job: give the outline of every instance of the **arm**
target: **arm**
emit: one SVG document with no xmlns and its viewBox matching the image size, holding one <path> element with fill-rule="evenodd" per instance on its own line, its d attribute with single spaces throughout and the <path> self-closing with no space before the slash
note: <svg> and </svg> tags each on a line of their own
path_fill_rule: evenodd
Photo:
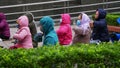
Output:
<svg viewBox="0 0 120 68">
<path fill-rule="evenodd" d="M 0 23 L 0 29 L 3 28 L 4 28 L 5 24 L 6 21 L 4 20 L 3 19 Z"/>
<path fill-rule="evenodd" d="M 57 34 L 59 35 L 63 35 L 67 33 L 68 28 L 65 26 L 61 26 L 63 27 L 59 27 L 61 28 L 57 30 Z"/>
<path fill-rule="evenodd" d="M 77 34 L 83 35 L 83 31 L 80 27 L 76 27 L 72 29 L 74 30 L 73 31 Z"/>
<path fill-rule="evenodd" d="M 94 21 L 93 26 L 93 33 L 99 32 L 98 31 L 98 29 L 101 25 L 98 23 L 100 22 Z"/>
<path fill-rule="evenodd" d="M 94 36 L 98 31 L 99 23 L 98 25 L 96 21 L 94 21 L 93 26 L 92 38 L 96 37 Z"/>
<path fill-rule="evenodd" d="M 26 37 L 27 33 L 27 31 L 26 30 L 22 30 L 19 34 L 16 34 L 12 37 L 21 41 L 22 40 Z"/>
<path fill-rule="evenodd" d="M 54 46 L 56 44 L 54 39 L 52 37 L 48 37 L 47 40 L 46 38 L 44 42 L 46 42 L 42 45 L 48 45 L 46 46 L 50 45 Z"/>
</svg>

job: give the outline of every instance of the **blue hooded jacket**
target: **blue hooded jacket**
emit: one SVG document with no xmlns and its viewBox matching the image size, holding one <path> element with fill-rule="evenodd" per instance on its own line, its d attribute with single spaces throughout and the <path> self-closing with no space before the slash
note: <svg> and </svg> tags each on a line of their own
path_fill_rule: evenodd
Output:
<svg viewBox="0 0 120 68">
<path fill-rule="evenodd" d="M 93 40 L 100 40 L 102 42 L 108 42 L 109 40 L 109 35 L 107 25 L 105 18 L 107 13 L 106 12 L 106 11 L 102 9 L 99 9 L 97 10 L 99 13 L 98 19 L 95 20 L 93 26 L 94 26 L 92 36 Z"/>
<path fill-rule="evenodd" d="M 40 24 L 42 27 L 44 35 L 43 44 L 44 45 L 56 45 L 58 41 L 58 38 L 56 33 L 54 29 L 54 22 L 52 18 L 48 16 L 43 17 L 40 21 Z"/>
</svg>

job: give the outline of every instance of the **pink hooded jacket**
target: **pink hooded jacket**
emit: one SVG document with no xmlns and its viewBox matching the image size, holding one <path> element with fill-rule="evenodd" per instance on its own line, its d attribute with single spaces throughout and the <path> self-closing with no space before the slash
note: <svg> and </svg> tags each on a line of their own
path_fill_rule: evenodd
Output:
<svg viewBox="0 0 120 68">
<path fill-rule="evenodd" d="M 32 43 L 32 39 L 30 31 L 28 25 L 28 18 L 26 16 L 22 16 L 18 18 L 19 23 L 18 21 L 18 23 L 20 27 L 19 28 L 19 29 L 13 37 L 14 38 L 18 40 L 18 43 L 14 46 L 17 46 L 19 48 L 27 48 L 25 49 L 33 48 Z"/>
<path fill-rule="evenodd" d="M 59 43 L 62 45 L 69 45 L 72 41 L 72 33 L 71 24 L 70 26 L 71 22 L 70 15 L 68 14 L 63 14 L 61 15 L 62 21 L 58 30 L 57 29 L 58 40 L 59 38 Z"/>
</svg>

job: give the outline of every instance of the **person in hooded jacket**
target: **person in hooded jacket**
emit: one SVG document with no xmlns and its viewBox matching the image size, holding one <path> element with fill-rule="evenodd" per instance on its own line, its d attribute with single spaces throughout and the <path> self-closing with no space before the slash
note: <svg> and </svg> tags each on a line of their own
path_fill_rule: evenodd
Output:
<svg viewBox="0 0 120 68">
<path fill-rule="evenodd" d="M 0 13 L 0 38 L 4 40 L 8 40 L 10 37 L 10 29 L 8 23 L 6 21 L 6 15 L 5 17 L 4 13 Z"/>
<path fill-rule="evenodd" d="M 10 47 L 10 49 L 24 48 L 26 49 L 33 48 L 32 41 L 32 39 L 29 27 L 27 26 L 29 25 L 28 22 L 29 22 L 27 16 L 23 15 L 24 16 L 20 16 L 17 20 L 17 24 L 19 25 L 19 28 L 17 32 L 15 33 L 17 34 L 14 34 L 13 38 L 17 40 L 17 43 L 13 46 Z"/>
<path fill-rule="evenodd" d="M 96 11 L 95 20 L 93 24 L 93 28 L 92 37 L 93 40 L 100 40 L 102 42 L 109 42 L 109 34 L 107 26 L 107 23 L 105 19 L 107 13 L 106 12 L 104 9 L 97 9 Z"/>
<path fill-rule="evenodd" d="M 37 43 L 34 39 L 34 37 L 37 32 L 36 26 L 34 20 L 33 14 L 29 12 L 25 14 L 28 18 L 29 22 L 29 27 L 32 37 L 32 43 L 34 48 L 38 47 L 38 41 Z"/>
<path fill-rule="evenodd" d="M 81 43 L 85 43 L 86 44 L 90 43 L 91 29 L 89 23 L 90 25 L 90 19 L 87 14 L 83 13 L 81 13 L 78 17 L 77 23 L 76 24 L 77 26 L 73 28 L 73 30 L 75 33 L 75 35 L 73 39 L 73 44 Z"/>
<path fill-rule="evenodd" d="M 68 14 L 62 14 L 61 17 L 62 18 L 60 22 L 60 26 L 58 30 L 56 31 L 58 36 L 60 46 L 61 45 L 70 45 L 72 42 L 72 33 L 71 24 L 70 26 L 71 22 L 70 15 Z"/>
<path fill-rule="evenodd" d="M 35 40 L 39 42 L 43 41 L 43 46 L 53 46 L 57 44 L 58 42 L 58 37 L 54 29 L 54 22 L 52 18 L 48 16 L 44 16 L 41 20 L 40 18 L 40 31 L 44 33 L 42 34 L 43 33 L 38 33 L 34 38 Z M 44 38 L 41 37 L 42 35 L 43 37 Z"/>
</svg>

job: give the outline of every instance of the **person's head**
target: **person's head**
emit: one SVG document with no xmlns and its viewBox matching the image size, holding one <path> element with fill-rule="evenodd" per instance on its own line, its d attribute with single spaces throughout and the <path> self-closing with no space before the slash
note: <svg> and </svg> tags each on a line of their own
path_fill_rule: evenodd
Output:
<svg viewBox="0 0 120 68">
<path fill-rule="evenodd" d="M 95 15 L 95 19 L 98 19 L 99 15 L 99 11 L 96 11 Z"/>
<path fill-rule="evenodd" d="M 49 33 L 50 31 L 54 30 L 54 22 L 52 18 L 48 16 L 44 16 L 41 20 L 40 18 L 40 24 L 39 22 L 40 26 L 40 30 L 45 34 Z"/>
<path fill-rule="evenodd" d="M 106 12 L 104 9 L 97 9 L 96 11 L 95 18 L 96 20 L 103 19 L 105 18 L 107 13 Z"/>
<path fill-rule="evenodd" d="M 83 31 L 84 32 L 82 32 L 84 36 L 86 31 L 90 26 L 89 23 L 90 23 L 90 19 L 87 14 L 83 13 L 81 13 L 78 17 L 78 18 L 80 22 L 79 27 L 81 27 Z M 77 26 L 78 26 L 78 25 L 77 24 Z"/>
<path fill-rule="evenodd" d="M 0 13 L 0 21 L 7 18 L 6 17 L 4 14 L 4 13 Z"/>
<path fill-rule="evenodd" d="M 88 23 L 89 24 L 90 23 L 90 19 L 88 15 L 84 13 L 80 13 L 80 16 L 79 14 L 78 18 L 80 21 L 81 25 Z"/>
<path fill-rule="evenodd" d="M 61 24 L 71 24 L 71 19 L 69 14 L 65 13 L 66 14 L 61 14 Z"/>
<path fill-rule="evenodd" d="M 78 17 L 78 20 L 81 20 L 82 18 L 82 13 L 80 13 Z"/>
<path fill-rule="evenodd" d="M 32 23 L 34 19 L 34 17 L 32 13 L 28 12 L 25 14 L 24 15 L 28 17 L 29 23 Z"/>
<path fill-rule="evenodd" d="M 26 27 L 28 27 L 28 20 L 27 16 L 23 15 L 24 16 L 20 16 L 16 21 L 19 26 L 19 28 Z"/>
<path fill-rule="evenodd" d="M 77 26 L 80 26 L 81 24 L 82 14 L 80 13 L 78 17 L 78 19 L 76 23 Z"/>
</svg>

